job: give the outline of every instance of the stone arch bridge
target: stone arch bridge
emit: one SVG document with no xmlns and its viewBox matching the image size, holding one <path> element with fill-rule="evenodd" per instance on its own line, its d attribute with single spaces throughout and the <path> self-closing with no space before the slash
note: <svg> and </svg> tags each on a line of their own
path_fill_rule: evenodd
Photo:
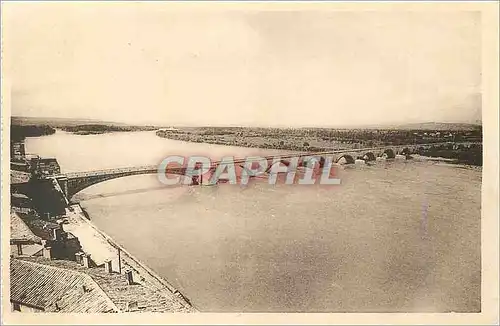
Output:
<svg viewBox="0 0 500 326">
<path fill-rule="evenodd" d="M 391 146 L 372 148 L 338 150 L 326 152 L 280 154 L 264 157 L 272 164 L 274 157 L 279 157 L 283 163 L 289 165 L 287 159 L 295 157 L 303 158 L 307 156 L 319 157 L 320 165 L 324 163 L 327 156 L 333 158 L 333 162 L 341 164 L 354 164 L 356 159 L 367 161 L 373 161 L 380 157 L 384 157 L 387 159 L 393 159 L 398 155 L 403 155 L 407 158 L 422 149 L 428 149 L 434 146 L 443 144 L 420 144 L 416 145 Z M 156 174 L 158 171 L 158 165 L 150 165 L 148 166 L 143 166 L 124 168 L 119 168 L 82 172 L 67 173 L 48 177 L 56 179 L 65 195 L 69 199 L 79 192 L 86 188 L 99 183 L 114 179 L 128 176 L 148 174 Z M 169 174 L 186 175 L 186 167 L 178 168 L 168 168 L 165 173 Z M 235 159 L 234 164 L 243 164 L 246 159 Z M 213 162 L 210 170 L 215 170 L 216 166 L 221 162 Z M 198 184 L 196 177 L 193 177 L 193 184 Z"/>
</svg>

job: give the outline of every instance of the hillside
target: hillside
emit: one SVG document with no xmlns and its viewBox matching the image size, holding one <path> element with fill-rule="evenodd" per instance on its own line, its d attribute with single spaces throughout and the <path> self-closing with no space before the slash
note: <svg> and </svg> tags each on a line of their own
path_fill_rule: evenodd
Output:
<svg viewBox="0 0 500 326">
<path fill-rule="evenodd" d="M 410 130 L 443 130 L 458 131 L 475 130 L 481 127 L 481 124 L 458 123 L 446 123 L 428 122 L 426 123 L 414 123 L 395 126 L 391 127 L 391 129 Z"/>
<path fill-rule="evenodd" d="M 118 126 L 125 126 L 126 124 L 122 123 L 106 121 L 102 121 L 93 119 L 84 119 L 62 118 L 57 118 L 35 117 L 25 117 L 11 116 L 11 125 L 49 125 L 52 127 L 57 128 L 90 124 L 96 124 Z"/>
</svg>

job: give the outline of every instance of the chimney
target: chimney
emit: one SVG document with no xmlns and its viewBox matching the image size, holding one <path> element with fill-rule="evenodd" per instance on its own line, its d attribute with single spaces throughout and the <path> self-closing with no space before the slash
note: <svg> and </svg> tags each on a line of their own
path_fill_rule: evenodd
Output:
<svg viewBox="0 0 500 326">
<path fill-rule="evenodd" d="M 20 243 L 18 243 L 17 246 L 18 255 L 20 256 L 23 255 L 22 244 Z"/>
<path fill-rule="evenodd" d="M 58 228 L 54 228 L 53 230 L 52 228 L 53 234 L 53 236 L 54 240 L 58 241 L 62 239 L 61 234 L 62 236 L 62 229 Z"/>
<path fill-rule="evenodd" d="M 111 260 L 107 260 L 104 262 L 105 272 L 110 274 L 113 273 L 112 265 L 112 261 Z"/>
<path fill-rule="evenodd" d="M 52 259 L 52 247 L 48 246 L 49 247 L 44 247 L 43 250 L 43 257 L 48 259 Z"/>
<path fill-rule="evenodd" d="M 128 285 L 132 285 L 134 284 L 133 277 L 133 272 L 131 271 L 127 271 L 126 273 L 125 271 L 126 278 L 127 276 L 127 281 Z"/>
<path fill-rule="evenodd" d="M 128 301 L 126 304 L 126 311 L 128 312 L 137 311 L 138 309 L 138 302 L 136 301 Z"/>
<path fill-rule="evenodd" d="M 83 257 L 84 253 L 82 252 L 78 252 L 76 253 L 75 254 L 75 259 L 78 264 L 82 265 L 83 263 Z"/>
<path fill-rule="evenodd" d="M 87 268 L 91 268 L 91 260 L 90 256 L 92 255 L 89 254 L 84 254 L 83 257 L 83 266 Z"/>
</svg>

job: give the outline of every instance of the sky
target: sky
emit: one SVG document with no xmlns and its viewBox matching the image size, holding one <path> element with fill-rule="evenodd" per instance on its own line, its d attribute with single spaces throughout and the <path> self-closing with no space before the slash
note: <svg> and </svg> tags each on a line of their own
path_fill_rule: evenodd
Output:
<svg viewBox="0 0 500 326">
<path fill-rule="evenodd" d="M 12 115 L 46 117 L 87 118 L 140 124 L 147 123 L 175 125 L 314 126 L 338 126 L 425 122 L 473 122 L 481 117 L 481 18 L 479 12 L 452 12 L 399 11 L 377 12 L 309 10 L 260 10 L 216 5 L 209 10 L 196 10 L 189 6 L 174 10 L 166 3 L 3 3 L 3 50 L 11 85 Z"/>
</svg>

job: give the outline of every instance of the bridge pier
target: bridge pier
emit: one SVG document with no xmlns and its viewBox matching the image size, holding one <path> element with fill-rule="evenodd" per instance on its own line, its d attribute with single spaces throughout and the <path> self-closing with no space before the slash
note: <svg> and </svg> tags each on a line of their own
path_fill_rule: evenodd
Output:
<svg viewBox="0 0 500 326">
<path fill-rule="evenodd" d="M 58 176 L 57 175 L 56 180 L 61 188 L 65 196 L 69 199 L 68 196 L 68 178 L 65 176 Z"/>
</svg>

